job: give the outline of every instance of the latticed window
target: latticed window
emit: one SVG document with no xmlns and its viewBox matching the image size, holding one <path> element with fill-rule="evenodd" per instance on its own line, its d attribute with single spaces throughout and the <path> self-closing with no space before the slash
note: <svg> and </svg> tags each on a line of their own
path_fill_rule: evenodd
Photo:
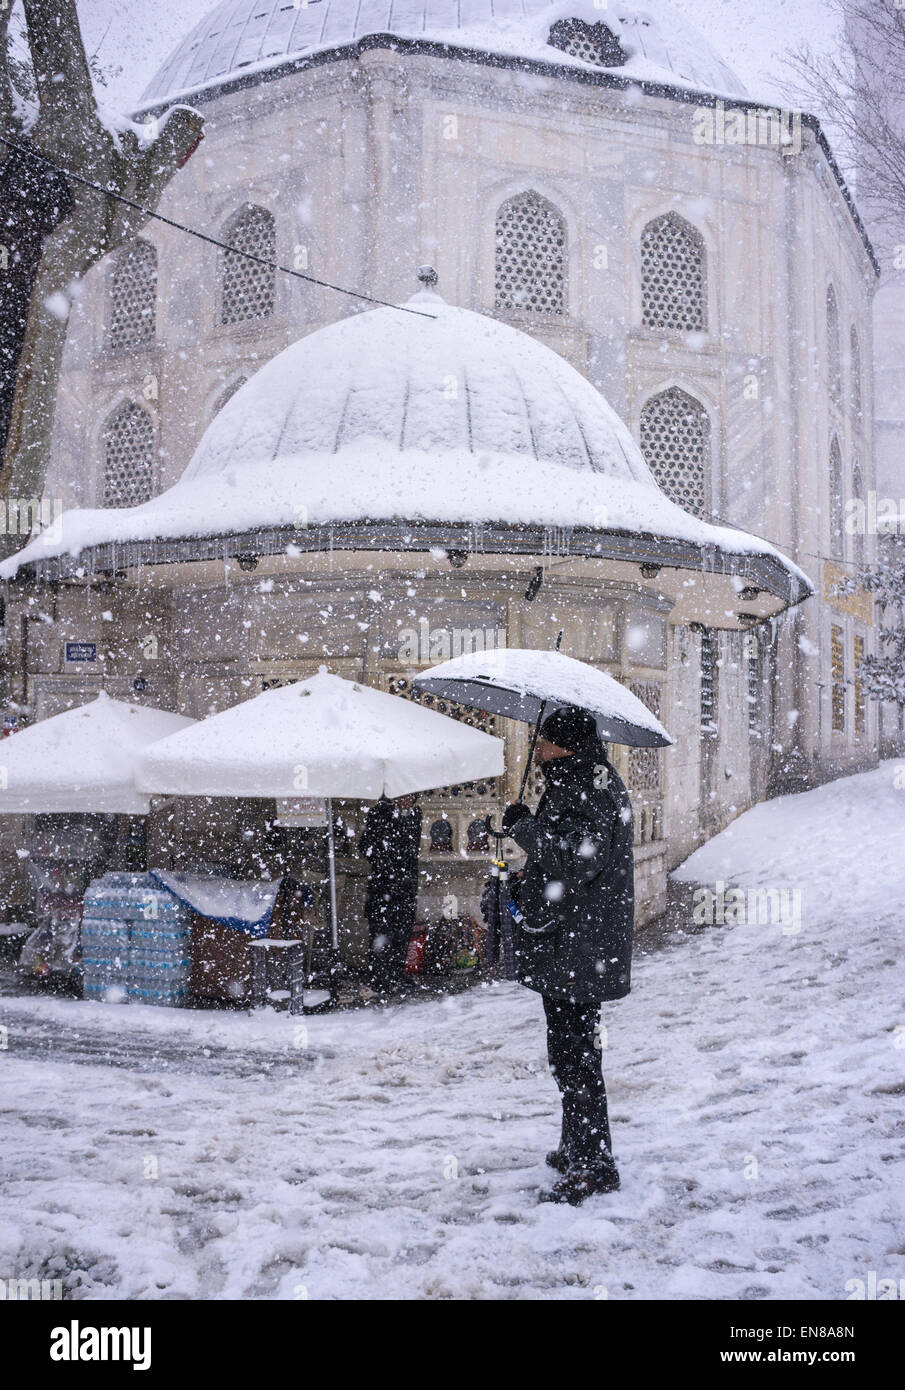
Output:
<svg viewBox="0 0 905 1390">
<path fill-rule="evenodd" d="M 672 388 L 650 399 L 642 410 L 640 420 L 640 443 L 643 454 L 657 481 L 669 498 L 694 515 L 703 518 L 707 513 L 707 478 L 710 444 L 710 423 L 708 414 L 700 402 L 678 388 Z"/>
<path fill-rule="evenodd" d="M 511 198 L 500 207 L 496 221 L 495 303 L 497 309 L 562 314 L 565 309 L 565 277 L 566 233 L 564 220 L 554 206 L 533 191 Z"/>
<path fill-rule="evenodd" d="M 651 222 L 644 228 L 641 238 L 642 321 L 645 327 L 680 332 L 705 331 L 707 326 L 706 281 L 706 251 L 703 237 L 692 225 L 676 214 L 670 213 Z"/>
<path fill-rule="evenodd" d="M 468 850 L 472 852 L 486 852 L 489 847 L 489 837 L 486 818 L 480 818 L 470 822 L 467 827 L 466 838 Z"/>
<path fill-rule="evenodd" d="M 591 64 L 603 66 L 620 66 L 626 62 L 626 54 L 619 41 L 610 29 L 602 23 L 590 25 L 578 19 L 569 18 L 558 21 L 551 28 L 548 39 L 549 44 L 568 54 Z"/>
<path fill-rule="evenodd" d="M 838 302 L 834 288 L 830 285 L 827 291 L 826 319 L 827 325 L 827 343 L 828 383 L 831 400 L 837 404 L 841 404 L 842 392 L 842 368 Z"/>
<path fill-rule="evenodd" d="M 845 732 L 845 706 L 846 702 L 844 634 L 841 626 L 833 625 L 831 629 L 831 667 L 832 689 L 831 698 L 832 728 L 833 732 Z"/>
<path fill-rule="evenodd" d="M 850 394 L 852 414 L 855 425 L 860 422 L 862 414 L 862 374 L 860 340 L 856 328 L 852 325 L 850 335 Z"/>
<path fill-rule="evenodd" d="M 413 684 L 407 676 L 392 676 L 387 683 L 389 692 L 423 705 L 447 716 L 492 735 L 497 734 L 497 721 L 492 714 L 474 707 L 457 703 L 423 690 Z M 471 781 L 440 788 L 431 794 L 435 797 L 450 797 L 468 799 L 478 797 L 482 798 L 497 795 L 499 790 L 499 778 L 487 778 L 479 781 Z"/>
<path fill-rule="evenodd" d="M 662 762 L 660 749 L 654 748 L 631 748 L 629 755 L 629 780 L 632 793 L 644 793 L 650 796 L 659 796 L 661 791 L 661 770 Z M 629 690 L 659 719 L 661 715 L 661 685 L 655 681 L 629 682 Z"/>
<path fill-rule="evenodd" d="M 844 490 L 842 453 L 838 438 L 834 437 L 831 444 L 830 453 L 829 488 L 830 512 L 830 553 L 840 557 L 844 555 Z"/>
<path fill-rule="evenodd" d="M 430 851 L 441 853 L 451 853 L 453 849 L 453 826 L 446 818 L 440 818 L 431 823 L 429 834 Z"/>
<path fill-rule="evenodd" d="M 109 419 L 104 434 L 104 474 L 103 505 L 108 508 L 129 507 L 147 501 L 151 494 L 151 488 L 154 448 L 154 427 L 150 416 L 146 410 L 133 401 L 123 403 Z"/>
<path fill-rule="evenodd" d="M 718 636 L 712 629 L 703 629 L 701 633 L 701 673 L 700 696 L 700 733 L 707 738 L 713 738 L 718 734 L 717 709 Z"/>
<path fill-rule="evenodd" d="M 854 724 L 855 732 L 861 734 L 866 733 L 866 703 L 862 672 L 866 652 L 865 647 L 865 641 L 863 635 L 855 634 L 854 639 L 853 655 L 854 661 Z"/>
<path fill-rule="evenodd" d="M 276 272 L 273 264 L 263 264 L 247 257 L 256 256 L 272 263 L 275 259 L 276 247 L 275 222 L 271 212 L 258 206 L 248 205 L 239 211 L 224 230 L 223 239 L 237 250 L 222 252 L 220 322 L 225 325 L 270 317 L 274 311 L 276 292 Z"/>
<path fill-rule="evenodd" d="M 108 340 L 110 348 L 126 348 L 154 341 L 156 330 L 157 253 L 154 246 L 140 238 L 121 250 L 116 256 L 110 282 Z"/>
</svg>

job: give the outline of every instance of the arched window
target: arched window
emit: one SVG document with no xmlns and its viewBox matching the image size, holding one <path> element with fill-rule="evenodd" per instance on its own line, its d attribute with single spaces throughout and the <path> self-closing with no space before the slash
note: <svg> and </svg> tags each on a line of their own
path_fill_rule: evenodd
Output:
<svg viewBox="0 0 905 1390">
<path fill-rule="evenodd" d="M 842 453 L 838 438 L 834 437 L 831 443 L 830 454 L 829 487 L 830 553 L 841 558 L 844 554 L 844 489 Z"/>
<path fill-rule="evenodd" d="M 270 212 L 260 206 L 246 205 L 229 221 L 223 232 L 223 239 L 237 250 L 222 252 L 220 322 L 225 325 L 270 317 L 274 311 L 276 291 L 276 272 L 274 266 L 262 264 L 237 253 L 242 252 L 274 262 L 276 250 L 275 220 Z"/>
<path fill-rule="evenodd" d="M 704 519 L 709 513 L 707 480 L 710 448 L 710 419 L 701 403 L 675 386 L 650 399 L 640 414 L 640 443 L 643 454 L 658 483 L 668 497 L 694 515 Z"/>
<path fill-rule="evenodd" d="M 239 378 L 225 387 L 216 400 L 213 409 L 212 418 L 216 416 L 236 393 L 245 383 L 247 379 L 244 375 Z"/>
<path fill-rule="evenodd" d="M 442 818 L 434 821 L 430 828 L 430 849 L 434 852 L 452 852 L 453 846 L 453 835 L 451 822 Z"/>
<path fill-rule="evenodd" d="M 149 242 L 139 239 L 120 250 L 116 255 L 110 280 L 108 340 L 110 348 L 128 348 L 154 341 L 156 331 L 157 249 Z"/>
<path fill-rule="evenodd" d="M 692 225 L 676 214 L 670 213 L 648 223 L 641 234 L 641 265 L 642 319 L 644 327 L 681 332 L 705 331 L 707 327 L 706 277 L 706 250 L 703 237 Z"/>
<path fill-rule="evenodd" d="M 130 507 L 146 501 L 150 498 L 154 447 L 154 427 L 150 416 L 144 408 L 132 401 L 126 401 L 109 418 L 103 436 L 104 468 L 103 506 L 109 508 Z"/>
<path fill-rule="evenodd" d="M 837 404 L 841 404 L 842 388 L 841 350 L 838 303 L 834 288 L 831 284 L 827 290 L 826 311 L 827 341 L 828 385 L 831 400 Z"/>
<path fill-rule="evenodd" d="M 555 207 L 532 190 L 511 198 L 500 207 L 496 221 L 495 303 L 498 310 L 533 311 L 544 313 L 562 314 L 565 310 L 565 270 L 566 232 L 564 220 Z"/>
<path fill-rule="evenodd" d="M 862 374 L 860 341 L 856 327 L 852 324 L 850 334 L 850 398 L 853 421 L 857 426 L 860 422 L 862 415 Z"/>
<path fill-rule="evenodd" d="M 480 819 L 475 819 L 468 824 L 466 834 L 468 850 L 474 852 L 486 852 L 489 847 L 489 838 L 486 818 Z"/>
<path fill-rule="evenodd" d="M 550 45 L 572 56 L 592 64 L 602 66 L 622 66 L 626 61 L 627 56 L 620 42 L 608 27 L 602 23 L 588 24 L 576 18 L 558 20 L 551 28 L 547 41 Z"/>
</svg>

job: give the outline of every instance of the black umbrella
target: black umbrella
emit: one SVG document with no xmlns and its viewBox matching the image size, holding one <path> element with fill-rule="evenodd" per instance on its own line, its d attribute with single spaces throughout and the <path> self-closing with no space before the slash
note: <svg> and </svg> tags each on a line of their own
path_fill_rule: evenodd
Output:
<svg viewBox="0 0 905 1390">
<path fill-rule="evenodd" d="M 560 631 L 553 651 L 507 648 L 468 654 L 439 665 L 413 678 L 414 685 L 433 694 L 515 720 L 534 723 L 534 727 L 518 799 L 524 795 L 544 714 L 563 707 L 579 707 L 594 714 L 601 740 L 639 747 L 664 747 L 674 742 L 665 729 L 637 697 L 607 674 L 559 652 L 562 635 Z M 508 863 L 503 856 L 503 831 L 494 827 L 489 816 L 486 823 L 496 842 L 491 875 L 482 903 L 488 928 L 486 957 L 493 962 L 502 950 L 505 977 L 515 978 L 514 933 Z"/>
</svg>

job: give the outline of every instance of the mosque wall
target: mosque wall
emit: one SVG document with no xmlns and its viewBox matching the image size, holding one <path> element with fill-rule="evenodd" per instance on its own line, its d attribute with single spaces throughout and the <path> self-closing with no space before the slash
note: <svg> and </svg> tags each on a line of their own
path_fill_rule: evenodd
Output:
<svg viewBox="0 0 905 1390">
<path fill-rule="evenodd" d="M 277 258 L 283 263 L 393 301 L 409 297 L 417 264 L 430 261 L 450 302 L 502 318 L 558 351 L 599 388 L 638 437 L 649 402 L 676 390 L 696 403 L 708 435 L 706 511 L 775 541 L 815 578 L 819 597 L 754 634 L 716 635 L 666 626 L 655 584 L 630 602 L 623 592 L 546 583 L 534 605 L 521 601 L 511 583 L 456 574 L 460 608 L 446 626 L 504 630 L 510 642 L 544 645 L 563 627 L 564 649 L 662 693 L 661 717 L 678 741 L 655 766 L 619 752 L 644 824 L 637 849 L 642 917 L 663 907 L 666 869 L 766 794 L 870 764 L 877 754 L 874 709 L 859 715 L 853 668 L 856 637 L 870 650 L 874 634 L 863 613 L 832 598 L 829 476 L 831 443 L 838 438 L 848 479 L 857 458 L 865 482 L 871 478 L 870 301 L 873 285 L 865 253 L 822 153 L 806 137 L 802 153 L 786 156 L 764 147 L 727 150 L 695 143 L 692 106 L 549 78 L 526 82 L 512 71 L 371 49 L 356 62 L 327 64 L 205 103 L 206 141 L 164 193 L 162 212 L 217 234 L 249 202 L 273 214 Z M 198 716 L 228 705 L 274 681 L 312 673 L 319 661 L 379 685 L 403 679 L 412 666 L 392 645 L 404 616 L 417 633 L 453 602 L 451 589 L 417 579 L 414 594 L 388 581 L 379 607 L 340 555 L 305 588 L 263 590 L 252 575 L 197 589 L 88 596 L 83 591 L 56 594 L 52 626 L 29 621 L 28 697 L 42 713 L 98 683 L 62 669 L 63 634 L 105 644 L 106 631 L 122 630 L 109 647 L 107 689 L 127 693 L 137 669 L 148 682 L 140 698 Z M 220 324 L 221 253 L 154 223 L 142 234 L 159 256 L 154 340 L 125 352 L 109 346 L 110 264 L 90 271 L 72 315 L 55 429 L 51 491 L 66 502 L 100 505 L 106 423 L 122 401 L 137 400 L 152 420 L 155 444 L 153 491 L 175 482 L 226 392 L 292 341 L 354 309 L 353 303 L 314 286 L 278 275 L 271 314 L 239 324 Z M 496 217 L 502 204 L 531 189 L 562 216 L 566 269 L 562 312 L 547 314 L 496 305 Z M 644 326 L 640 251 L 645 226 L 675 214 L 699 234 L 706 254 L 705 328 L 692 334 Z M 426 901 L 437 911 L 448 894 L 471 903 L 484 858 L 468 848 L 468 826 L 497 800 L 446 797 L 426 806 Z M 860 408 L 852 405 L 852 366 L 842 350 L 843 389 L 836 391 L 827 343 L 827 291 L 834 285 L 843 340 L 856 328 L 863 360 Z M 628 632 L 663 618 L 663 645 L 641 635 L 644 660 L 635 661 Z M 430 851 L 430 823 L 445 816 L 453 822 L 453 848 Z M 157 662 L 134 665 L 150 623 L 160 635 Z M 514 794 L 523 734 L 511 729 L 512 757 L 506 794 Z M 855 558 L 855 539 L 842 538 L 841 568 Z M 842 729 L 833 690 L 844 684 Z M 194 833 L 183 815 L 177 840 Z"/>
</svg>

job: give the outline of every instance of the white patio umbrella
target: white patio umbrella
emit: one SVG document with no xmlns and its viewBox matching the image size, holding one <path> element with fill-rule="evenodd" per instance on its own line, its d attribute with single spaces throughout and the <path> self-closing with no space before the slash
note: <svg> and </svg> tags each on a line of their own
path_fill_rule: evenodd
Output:
<svg viewBox="0 0 905 1390">
<path fill-rule="evenodd" d="M 138 784 L 145 792 L 162 794 L 282 798 L 315 797 L 326 801 L 333 947 L 337 946 L 335 871 L 331 800 L 335 797 L 359 800 L 375 800 L 503 774 L 505 748 L 499 739 L 405 699 L 335 676 L 323 669 L 314 677 L 266 692 L 173 735 L 145 751 L 138 770 Z"/>
<path fill-rule="evenodd" d="M 137 789 L 135 778 L 137 759 L 149 745 L 191 725 L 196 721 L 172 713 L 118 701 L 101 692 L 92 702 L 50 717 L 0 741 L 0 814 L 71 812 L 146 815 L 151 807 L 148 795 Z"/>
</svg>

